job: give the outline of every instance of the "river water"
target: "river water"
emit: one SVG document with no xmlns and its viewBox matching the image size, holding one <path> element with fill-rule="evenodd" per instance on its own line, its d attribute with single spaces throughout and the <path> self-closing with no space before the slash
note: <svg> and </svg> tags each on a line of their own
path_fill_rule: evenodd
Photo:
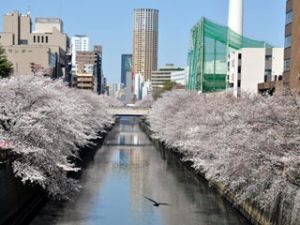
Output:
<svg viewBox="0 0 300 225">
<path fill-rule="evenodd" d="M 82 189 L 72 201 L 62 202 L 49 201 L 41 210 L 31 223 L 31 225 L 248 225 L 251 224 L 213 190 L 209 187 L 207 183 L 194 178 L 192 172 L 183 167 L 173 155 L 161 156 L 160 152 L 156 150 L 147 137 L 140 129 L 138 123 L 138 118 L 132 117 L 122 117 L 119 124 L 105 137 L 104 145 L 96 153 L 82 171 L 81 178 Z M 156 207 L 145 197 L 169 204 Z"/>
</svg>

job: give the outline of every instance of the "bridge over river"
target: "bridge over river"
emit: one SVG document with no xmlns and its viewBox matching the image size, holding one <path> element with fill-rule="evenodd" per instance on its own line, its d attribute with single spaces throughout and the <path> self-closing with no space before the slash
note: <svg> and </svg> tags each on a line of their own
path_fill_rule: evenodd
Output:
<svg viewBox="0 0 300 225">
<path fill-rule="evenodd" d="M 116 116 L 144 116 L 148 115 L 150 108 L 145 108 L 133 107 L 129 107 L 123 106 L 125 107 L 110 107 L 109 110 L 110 113 Z"/>
</svg>

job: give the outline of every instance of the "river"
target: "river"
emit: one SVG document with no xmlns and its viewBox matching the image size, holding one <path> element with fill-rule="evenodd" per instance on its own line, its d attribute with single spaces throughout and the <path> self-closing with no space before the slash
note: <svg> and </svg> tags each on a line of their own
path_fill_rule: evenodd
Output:
<svg viewBox="0 0 300 225">
<path fill-rule="evenodd" d="M 109 133 L 106 137 L 103 146 L 99 148 L 90 161 L 85 165 L 80 177 L 82 188 L 81 192 L 76 195 L 72 201 L 61 202 L 49 201 L 32 221 L 30 225 L 251 225 L 233 207 L 208 186 L 207 182 L 196 179 L 192 172 L 183 167 L 173 155 L 161 156 L 160 152 L 156 150 L 148 138 L 140 129 L 138 123 L 138 117 L 122 117 L 119 122 Z M 156 207 L 145 197 L 169 204 Z"/>
</svg>

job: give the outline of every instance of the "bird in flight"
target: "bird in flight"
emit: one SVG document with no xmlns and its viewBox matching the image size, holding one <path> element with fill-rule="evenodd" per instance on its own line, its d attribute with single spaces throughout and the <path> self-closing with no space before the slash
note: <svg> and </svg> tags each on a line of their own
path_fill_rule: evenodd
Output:
<svg viewBox="0 0 300 225">
<path fill-rule="evenodd" d="M 154 200 L 145 196 L 143 197 L 152 202 L 153 202 L 153 206 L 158 207 L 161 205 L 165 205 L 168 206 L 171 204 L 165 203 L 161 203 Z"/>
</svg>

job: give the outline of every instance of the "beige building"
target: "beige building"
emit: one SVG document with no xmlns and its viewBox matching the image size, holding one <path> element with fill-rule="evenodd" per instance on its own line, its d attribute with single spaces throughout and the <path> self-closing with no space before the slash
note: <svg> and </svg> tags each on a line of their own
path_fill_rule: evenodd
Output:
<svg viewBox="0 0 300 225">
<path fill-rule="evenodd" d="M 92 90 L 94 89 L 94 81 L 93 74 L 83 73 L 81 74 L 77 74 L 74 80 L 74 82 L 75 86 L 79 89 L 83 89 Z"/>
<path fill-rule="evenodd" d="M 92 74 L 93 78 L 93 85 L 91 89 L 100 94 L 102 93 L 102 46 L 99 45 L 95 46 L 93 51 L 77 51 L 76 54 L 76 66 L 74 79 L 73 86 L 80 88 L 78 85 L 79 85 L 78 81 L 79 77 L 77 76 L 82 76 L 85 74 L 89 75 Z M 88 89 L 90 88 L 86 88 L 84 89 Z"/>
<path fill-rule="evenodd" d="M 37 64 L 46 69 L 51 67 L 54 72 L 53 76 L 63 76 L 65 73 L 65 68 L 67 63 L 65 59 L 68 49 L 69 41 L 67 35 L 61 32 L 63 31 L 61 19 L 51 18 L 36 18 L 36 30 L 32 32 L 32 22 L 29 14 L 21 14 L 16 11 L 5 15 L 4 14 L 3 25 L 3 32 L 0 33 L 0 45 L 5 49 L 8 60 L 12 62 L 14 67 L 14 74 L 32 74 L 31 67 L 31 63 Z"/>
<path fill-rule="evenodd" d="M 133 64 L 132 66 L 133 74 L 138 74 L 136 73 L 142 74 L 146 81 L 151 79 L 151 71 L 157 70 L 158 46 L 158 17 L 159 11 L 155 9 L 134 9 L 134 20 L 133 43 Z"/>
</svg>

